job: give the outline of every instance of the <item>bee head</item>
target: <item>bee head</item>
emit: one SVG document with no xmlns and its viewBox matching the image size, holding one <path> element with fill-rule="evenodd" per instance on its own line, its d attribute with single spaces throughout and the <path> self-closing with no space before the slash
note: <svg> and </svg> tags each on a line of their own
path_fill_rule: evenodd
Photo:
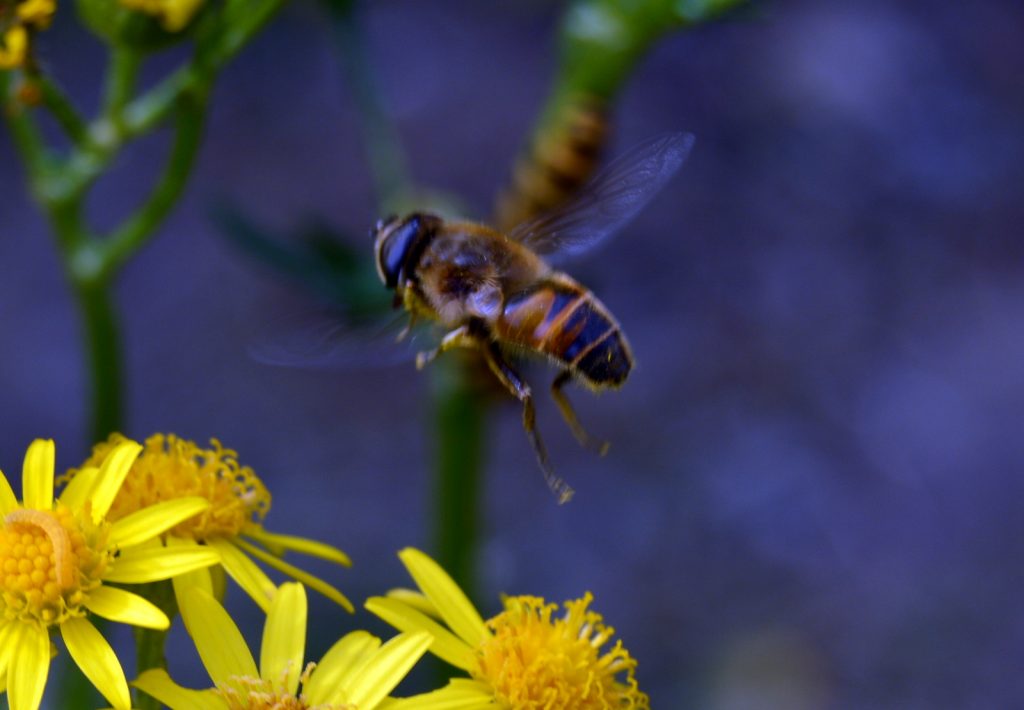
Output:
<svg viewBox="0 0 1024 710">
<path fill-rule="evenodd" d="M 422 237 L 429 232 L 432 221 L 428 215 L 413 214 L 403 218 L 392 216 L 378 221 L 370 234 L 374 238 L 377 273 L 388 289 L 394 289 L 406 278 L 421 250 L 414 247 L 421 243 Z"/>
</svg>

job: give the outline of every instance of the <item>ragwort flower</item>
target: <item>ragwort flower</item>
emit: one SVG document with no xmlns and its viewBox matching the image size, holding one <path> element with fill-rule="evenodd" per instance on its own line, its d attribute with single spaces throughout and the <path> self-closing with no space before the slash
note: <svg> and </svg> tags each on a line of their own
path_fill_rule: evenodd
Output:
<svg viewBox="0 0 1024 710">
<path fill-rule="evenodd" d="M 122 6 L 156 17 L 160 22 L 164 29 L 170 32 L 177 32 L 185 28 L 203 4 L 204 0 L 118 0 Z"/>
<path fill-rule="evenodd" d="M 318 664 L 303 665 L 307 614 L 307 602 L 304 586 L 288 582 L 280 587 L 267 615 L 258 667 L 240 632 L 226 611 L 203 584 L 188 586 L 182 593 L 182 618 L 215 687 L 204 690 L 194 690 L 177 685 L 163 668 L 145 671 L 133 685 L 175 710 L 302 710 L 310 707 L 319 710 L 375 710 L 427 650 L 432 638 L 426 632 L 402 633 L 381 647 L 381 640 L 363 631 L 350 632 L 333 645 Z"/>
<path fill-rule="evenodd" d="M 218 556 L 205 549 L 168 549 L 152 543 L 155 536 L 203 510 L 209 504 L 200 498 L 185 498 L 147 507 L 114 523 L 107 521 L 107 512 L 141 446 L 129 440 L 119 442 L 100 463 L 54 498 L 54 442 L 36 439 L 26 453 L 23 471 L 23 502 L 18 502 L 6 478 L 0 472 L 0 682 L 5 681 L 11 709 L 36 708 L 42 700 L 51 660 L 50 631 L 59 631 L 72 658 L 94 685 L 115 708 L 130 708 L 130 698 L 124 672 L 113 650 L 88 618 L 90 614 L 146 628 L 166 629 L 170 624 L 166 615 L 146 599 L 108 583 L 142 583 L 165 579 L 216 563 Z"/>
<path fill-rule="evenodd" d="M 443 689 L 395 702 L 388 710 L 473 710 L 498 707 L 508 710 L 645 710 L 650 707 L 648 697 L 639 690 L 634 675 L 636 664 L 619 641 L 602 656 L 600 648 L 612 638 L 614 630 L 603 625 L 601 615 L 587 609 L 593 598 L 588 592 L 583 598 L 565 603 L 563 613 L 557 614 L 558 606 L 528 595 L 504 598 L 504 611 L 485 622 L 459 587 L 436 562 L 418 550 L 407 548 L 399 555 L 421 591 L 398 590 L 385 597 L 369 598 L 365 607 L 401 631 L 426 630 L 435 638 L 430 650 L 439 657 L 470 674 L 470 679 L 456 679 Z"/>
<path fill-rule="evenodd" d="M 56 8 L 56 0 L 0 0 L 0 70 L 23 66 L 28 55 L 31 34 L 39 30 L 46 29 L 50 24 Z"/>
<path fill-rule="evenodd" d="M 346 566 L 352 564 L 344 552 L 330 545 L 294 536 L 272 533 L 263 528 L 262 521 L 270 509 L 271 495 L 251 468 L 239 465 L 236 452 L 223 448 L 217 440 L 212 440 L 210 449 L 200 448 L 193 442 L 172 435 L 155 434 L 146 440 L 144 449 L 135 462 L 111 508 L 109 518 L 117 520 L 153 503 L 198 495 L 211 503 L 203 513 L 178 525 L 167 533 L 166 538 L 178 545 L 206 546 L 217 551 L 223 568 L 266 612 L 277 587 L 251 558 L 259 560 L 323 594 L 351 612 L 353 608 L 349 600 L 335 587 L 281 559 L 287 550 L 294 550 Z M 93 466 L 125 438 L 114 433 L 108 440 L 97 445 L 83 469 Z M 72 481 L 82 472 L 73 469 L 68 475 Z"/>
</svg>

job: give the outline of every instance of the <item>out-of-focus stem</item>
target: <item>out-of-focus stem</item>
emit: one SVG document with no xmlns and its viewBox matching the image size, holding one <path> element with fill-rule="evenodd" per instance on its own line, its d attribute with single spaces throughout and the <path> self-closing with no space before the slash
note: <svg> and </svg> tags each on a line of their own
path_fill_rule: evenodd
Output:
<svg viewBox="0 0 1024 710">
<path fill-rule="evenodd" d="M 51 113 L 74 144 L 80 145 L 88 141 L 88 127 L 66 95 L 57 83 L 43 72 L 34 72 L 30 76 L 40 91 L 43 103 Z"/>
<path fill-rule="evenodd" d="M 477 383 L 473 382 L 474 362 L 467 363 L 454 352 L 432 364 L 433 384 L 430 411 L 434 435 L 434 553 L 437 560 L 472 598 L 476 587 L 475 561 L 478 539 L 478 516 L 483 468 L 483 445 L 488 404 Z M 326 4 L 331 14 L 337 52 L 349 82 L 361 119 L 360 123 L 381 215 L 399 209 L 413 192 L 397 133 L 380 98 L 353 3 L 348 0 L 326 0 Z"/>
<path fill-rule="evenodd" d="M 167 664 L 164 651 L 168 630 L 161 630 L 136 627 L 134 633 L 136 644 L 136 667 L 137 675 L 141 675 L 144 671 L 155 668 L 166 668 Z M 178 612 L 172 584 L 169 580 L 147 584 L 142 591 L 146 599 L 154 603 L 172 620 Z M 158 701 L 144 693 L 137 691 L 134 706 L 140 710 L 158 710 L 163 706 Z"/>
<path fill-rule="evenodd" d="M 6 119 L 10 129 L 14 144 L 26 166 L 33 193 L 38 194 L 40 177 L 47 163 L 47 152 L 41 135 L 25 107 L 21 105 L 10 94 L 11 71 L 0 71 L 0 110 Z"/>
<path fill-rule="evenodd" d="M 102 269 L 104 274 L 112 273 L 125 263 L 151 235 L 175 205 L 185 185 L 201 141 L 204 122 L 206 94 L 197 97 L 180 99 L 190 103 L 187 107 L 183 106 L 176 118 L 176 133 L 169 160 L 162 177 L 144 204 L 121 226 L 102 243 Z"/>
<path fill-rule="evenodd" d="M 111 51 L 104 92 L 102 114 L 110 121 L 117 123 L 121 120 L 123 109 L 134 91 L 143 55 L 131 48 L 115 46 Z"/>
<path fill-rule="evenodd" d="M 91 389 L 91 420 L 90 441 L 97 442 L 106 439 L 109 434 L 122 429 L 123 404 L 122 373 L 123 363 L 119 322 L 109 294 L 109 281 L 105 279 L 73 281 L 84 328 L 84 342 Z"/>
<path fill-rule="evenodd" d="M 540 213 L 555 209 L 574 195 L 596 168 L 607 134 L 604 124 L 608 109 L 640 60 L 659 38 L 670 32 L 713 19 L 748 0 L 577 0 L 568 7 L 560 32 L 560 64 L 551 90 L 530 137 L 528 149 L 517 163 L 512 185 L 500 194 L 496 211 L 496 223 L 500 228 L 507 229 Z"/>
<path fill-rule="evenodd" d="M 478 524 L 481 482 L 484 465 L 484 439 L 486 435 L 486 421 L 489 405 L 480 390 L 479 384 L 473 381 L 472 372 L 456 353 L 450 353 L 433 364 L 433 392 L 432 411 L 435 430 L 435 534 L 434 544 L 435 558 L 459 584 L 471 599 L 475 598 L 476 586 L 475 559 L 479 528 Z"/>
<path fill-rule="evenodd" d="M 360 126 L 370 169 L 373 176 L 377 202 L 383 215 L 398 208 L 408 194 L 410 183 L 404 155 L 394 126 L 376 88 L 375 79 L 362 34 L 359 29 L 352 2 L 336 2 L 329 5 L 335 40 L 334 45 L 351 88 L 352 94 L 362 118 Z"/>
</svg>

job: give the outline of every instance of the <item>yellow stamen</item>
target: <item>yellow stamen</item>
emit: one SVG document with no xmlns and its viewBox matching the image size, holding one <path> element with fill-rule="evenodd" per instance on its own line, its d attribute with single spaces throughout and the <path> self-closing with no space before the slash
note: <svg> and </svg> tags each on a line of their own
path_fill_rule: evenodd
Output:
<svg viewBox="0 0 1024 710">
<path fill-rule="evenodd" d="M 600 655 L 600 649 L 614 633 L 613 629 L 605 627 L 599 614 L 588 610 L 593 595 L 587 593 L 582 599 L 566 602 L 564 616 L 553 618 L 559 605 L 546 603 L 542 598 L 523 596 L 506 598 L 503 612 L 487 622 L 494 634 L 477 648 L 478 667 L 472 672 L 473 676 L 488 683 L 493 688 L 496 698 L 507 707 L 521 710 L 647 710 L 650 701 L 638 688 L 634 675 L 636 664 L 619 642 L 607 653 Z M 620 680 L 616 677 L 621 673 L 626 675 Z"/>
<path fill-rule="evenodd" d="M 253 523 L 261 521 L 269 510 L 271 501 L 269 492 L 251 468 L 240 465 L 233 450 L 223 448 L 217 440 L 211 440 L 211 448 L 201 448 L 191 441 L 168 435 L 157 434 L 146 440 L 144 450 L 135 461 L 108 513 L 108 519 L 116 521 L 131 513 L 159 502 L 190 496 L 204 497 L 212 503 L 207 510 L 171 529 L 172 536 L 204 542 L 216 538 L 233 538 Z M 90 458 L 81 467 L 97 467 L 114 447 L 126 439 L 115 433 L 107 441 L 96 445 Z M 72 470 L 62 478 L 66 481 L 78 471 Z"/>
<path fill-rule="evenodd" d="M 312 707 L 301 693 L 297 696 L 290 694 L 283 690 L 287 678 L 281 678 L 277 684 L 265 679 L 249 677 L 231 677 L 228 687 L 218 686 L 213 691 L 224 700 L 229 710 L 307 710 L 313 708 L 317 710 L 358 710 L 356 706 L 347 704 L 341 705 L 332 705 L 318 704 Z M 315 667 L 315 663 L 308 663 L 300 679 L 300 683 L 304 686 Z"/>
</svg>

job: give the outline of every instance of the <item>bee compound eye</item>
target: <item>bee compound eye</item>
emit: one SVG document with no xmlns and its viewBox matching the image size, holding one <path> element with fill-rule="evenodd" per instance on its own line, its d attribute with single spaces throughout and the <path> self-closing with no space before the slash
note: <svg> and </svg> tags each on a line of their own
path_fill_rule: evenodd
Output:
<svg viewBox="0 0 1024 710">
<path fill-rule="evenodd" d="M 383 238 L 379 250 L 379 259 L 380 273 L 384 280 L 385 284 L 388 288 L 394 288 L 399 284 L 401 274 L 412 249 L 421 233 L 421 225 L 419 217 L 414 215 L 401 224 L 390 229 Z M 388 229 L 392 223 L 388 222 L 383 229 Z"/>
</svg>

